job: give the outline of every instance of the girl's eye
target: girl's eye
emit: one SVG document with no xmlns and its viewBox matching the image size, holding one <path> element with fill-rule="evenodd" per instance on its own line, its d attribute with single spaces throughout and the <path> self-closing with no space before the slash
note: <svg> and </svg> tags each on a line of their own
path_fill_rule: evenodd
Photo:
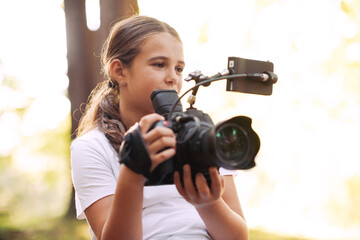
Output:
<svg viewBox="0 0 360 240">
<path fill-rule="evenodd" d="M 164 67 L 164 63 L 154 63 L 153 66 L 157 67 L 162 68 Z"/>
<path fill-rule="evenodd" d="M 184 72 L 183 71 L 183 68 L 181 67 L 176 67 L 176 71 L 180 73 Z"/>
</svg>

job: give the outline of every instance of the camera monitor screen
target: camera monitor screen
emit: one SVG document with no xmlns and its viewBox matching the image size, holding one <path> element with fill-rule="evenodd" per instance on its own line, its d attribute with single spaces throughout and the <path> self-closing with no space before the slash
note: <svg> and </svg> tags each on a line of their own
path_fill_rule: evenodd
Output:
<svg viewBox="0 0 360 240">
<path fill-rule="evenodd" d="M 267 71 L 273 72 L 274 66 L 272 62 L 266 61 L 251 60 L 249 59 L 234 57 L 228 57 L 228 68 L 231 72 L 231 74 L 242 74 L 263 73 Z M 273 83 L 266 83 L 252 79 L 242 78 L 234 78 L 232 79 L 227 79 L 226 91 L 232 91 L 246 93 L 265 95 L 272 95 Z"/>
</svg>

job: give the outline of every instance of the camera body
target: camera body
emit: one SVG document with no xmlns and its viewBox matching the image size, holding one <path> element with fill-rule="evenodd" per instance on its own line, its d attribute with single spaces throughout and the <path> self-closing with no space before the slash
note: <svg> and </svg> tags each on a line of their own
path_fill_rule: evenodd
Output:
<svg viewBox="0 0 360 240">
<path fill-rule="evenodd" d="M 209 115 L 192 107 L 183 112 L 180 100 L 177 104 L 173 116 L 169 116 L 170 107 L 178 100 L 178 96 L 175 90 L 156 90 L 152 93 L 151 98 L 155 111 L 169 120 L 167 121 L 157 121 L 149 130 L 158 127 L 166 127 L 171 129 L 176 135 L 176 155 L 159 165 L 149 176 L 146 185 L 150 185 L 173 184 L 173 171 L 179 171 L 182 178 L 182 173 L 183 165 L 188 164 L 191 166 L 191 174 L 194 180 L 196 173 L 202 173 L 210 185 L 209 167 L 213 166 L 218 168 L 222 167 L 228 169 L 248 169 L 254 167 L 255 163 L 254 159 L 260 147 L 260 140 L 258 136 L 251 127 L 251 119 L 244 116 L 238 116 L 215 125 Z"/>
</svg>

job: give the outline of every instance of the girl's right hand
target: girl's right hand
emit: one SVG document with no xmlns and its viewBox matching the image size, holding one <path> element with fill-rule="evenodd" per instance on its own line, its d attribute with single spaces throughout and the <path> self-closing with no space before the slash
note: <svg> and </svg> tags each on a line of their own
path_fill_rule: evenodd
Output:
<svg viewBox="0 0 360 240">
<path fill-rule="evenodd" d="M 143 138 L 150 156 L 151 161 L 151 165 L 150 172 L 151 172 L 160 164 L 175 155 L 176 151 L 176 138 L 174 133 L 171 129 L 164 127 L 156 127 L 148 131 L 153 124 L 158 121 L 164 121 L 165 119 L 164 117 L 156 113 L 152 113 L 141 118 L 138 124 Z M 130 127 L 129 131 L 132 129 Z"/>
</svg>

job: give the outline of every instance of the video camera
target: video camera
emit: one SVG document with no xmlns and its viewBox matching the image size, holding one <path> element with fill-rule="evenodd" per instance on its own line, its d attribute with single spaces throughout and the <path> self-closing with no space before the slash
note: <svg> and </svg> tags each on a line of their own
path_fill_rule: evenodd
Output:
<svg viewBox="0 0 360 240">
<path fill-rule="evenodd" d="M 192 177 L 194 180 L 196 173 L 202 173 L 210 185 L 209 167 L 212 166 L 235 170 L 249 169 L 255 166 L 254 159 L 260 149 L 260 139 L 251 126 L 251 118 L 244 116 L 236 116 L 215 125 L 209 115 L 193 107 L 199 86 L 208 86 L 215 81 L 227 79 L 226 91 L 232 91 L 265 95 L 272 95 L 272 85 L 277 82 L 277 76 L 273 72 L 273 66 L 272 62 L 266 62 L 234 57 L 228 57 L 228 68 L 211 77 L 204 76 L 200 71 L 191 72 L 185 81 L 194 80 L 196 84 L 179 97 L 175 90 L 155 90 L 151 95 L 151 99 L 155 112 L 165 117 L 168 121 L 159 121 L 149 128 L 166 127 L 171 129 L 176 135 L 176 154 L 158 166 L 154 171 L 150 173 L 151 161 L 139 129 L 127 134 L 124 139 L 125 143 L 120 152 L 120 161 L 136 172 L 144 175 L 148 180 L 145 185 L 152 185 L 173 184 L 173 171 L 179 171 L 182 178 L 182 168 L 184 164 L 190 164 Z M 180 99 L 192 90 L 188 100 L 190 106 L 184 113 Z"/>
</svg>

